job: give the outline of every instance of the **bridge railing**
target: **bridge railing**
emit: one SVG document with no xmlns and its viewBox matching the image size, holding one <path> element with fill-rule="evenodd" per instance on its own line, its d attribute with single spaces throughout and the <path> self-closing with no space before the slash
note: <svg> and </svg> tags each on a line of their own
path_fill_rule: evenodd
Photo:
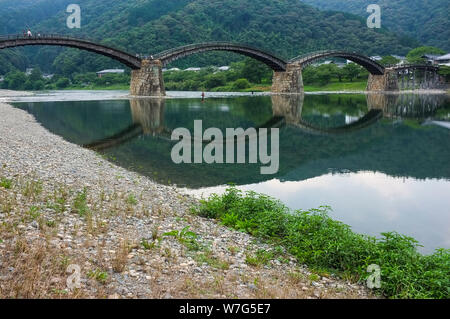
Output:
<svg viewBox="0 0 450 319">
<path fill-rule="evenodd" d="M 317 55 L 321 55 L 326 53 L 333 52 L 332 50 L 317 50 L 319 51 L 315 51 L 307 53 L 302 54 L 290 59 L 289 62 L 293 62 L 295 61 L 302 60 L 308 57 L 312 57 Z"/>
<path fill-rule="evenodd" d="M 100 40 L 91 39 L 87 37 L 81 37 L 65 35 L 49 33 L 45 33 L 33 32 L 32 35 L 24 34 L 18 34 L 0 35 L 0 41 L 14 40 L 33 39 L 53 39 L 72 40 L 85 42 L 95 44 L 93 45 L 106 46 L 110 47 L 115 50 L 122 52 L 131 56 L 136 56 L 136 54 L 132 52 L 125 52 L 124 50 L 115 48 L 105 44 L 102 44 Z"/>
<path fill-rule="evenodd" d="M 439 69 L 439 67 L 438 65 L 422 64 L 415 64 L 409 63 L 411 64 L 405 64 L 399 65 L 389 64 L 384 66 L 387 68 L 401 69 L 406 68 L 414 68 L 421 67 L 434 68 Z"/>
<path fill-rule="evenodd" d="M 0 35 L 0 40 L 8 40 L 23 39 L 27 39 L 52 38 L 67 39 L 80 40 L 88 42 L 92 42 L 96 43 L 100 42 L 100 41 L 92 39 L 86 38 L 88 37 L 80 37 L 48 33 L 42 33 L 36 32 L 31 35 L 23 34 L 18 34 Z"/>
<path fill-rule="evenodd" d="M 342 49 L 338 50 L 320 50 L 303 54 L 295 57 L 289 60 L 288 62 L 290 62 L 301 61 L 301 60 L 313 58 L 317 56 L 321 56 L 326 54 L 341 53 L 359 54 L 355 51 L 353 50 L 349 50 Z M 374 62 L 378 62 L 377 61 L 372 59 L 369 57 L 366 58 Z"/>
<path fill-rule="evenodd" d="M 266 53 L 267 54 L 284 62 L 284 59 L 277 54 L 268 50 L 255 47 L 255 46 L 244 43 L 244 44 L 240 43 L 226 42 L 214 41 L 216 42 L 205 42 L 192 44 L 169 49 L 153 55 L 154 58 L 157 59 L 170 55 L 177 52 L 192 49 L 199 47 L 210 46 L 233 46 L 246 48 L 248 49 Z"/>
</svg>

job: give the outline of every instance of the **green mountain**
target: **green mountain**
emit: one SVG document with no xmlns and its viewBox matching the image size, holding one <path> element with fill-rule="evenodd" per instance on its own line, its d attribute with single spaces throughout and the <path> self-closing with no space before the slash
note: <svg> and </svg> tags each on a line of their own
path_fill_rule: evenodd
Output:
<svg viewBox="0 0 450 319">
<path fill-rule="evenodd" d="M 303 2 L 324 10 L 333 10 L 351 13 L 367 18 L 371 14 L 366 12 L 366 9 L 369 4 L 379 4 L 381 8 L 381 21 L 382 25 L 392 31 L 398 32 L 416 39 L 425 44 L 441 48 L 445 50 L 450 50 L 450 1 L 446 0 L 344 0 L 300 0 Z"/>
<path fill-rule="evenodd" d="M 81 8 L 81 29 L 69 29 L 66 25 L 66 19 L 69 14 L 64 11 L 71 0 L 0 0 L 0 29 L 8 33 L 20 32 L 29 25 L 34 31 L 68 34 L 92 38 L 107 44 L 136 53 L 150 54 L 185 44 L 208 41 L 230 41 L 250 44 L 273 52 L 287 59 L 306 52 L 322 49 L 343 48 L 360 52 L 370 55 L 394 53 L 405 54 L 419 43 L 398 36 L 384 29 L 375 30 L 367 28 L 365 19 L 352 14 L 336 12 L 324 12 L 296 0 L 175 0 L 171 1 L 159 0 L 77 0 Z M 24 64 L 38 66 L 44 70 L 68 75 L 76 72 L 95 71 L 99 69 L 119 66 L 119 64 L 107 58 L 79 50 L 54 47 L 44 47 L 34 48 L 28 47 L 8 50 L 0 53 L 0 74 L 7 72 L 13 66 L 23 69 Z M 223 64 L 242 59 L 242 57 L 227 53 L 208 53 L 180 60 L 173 64 L 198 66 Z M 9 65 L 1 61 L 10 61 L 4 54 L 14 55 L 18 61 L 11 61 Z"/>
</svg>

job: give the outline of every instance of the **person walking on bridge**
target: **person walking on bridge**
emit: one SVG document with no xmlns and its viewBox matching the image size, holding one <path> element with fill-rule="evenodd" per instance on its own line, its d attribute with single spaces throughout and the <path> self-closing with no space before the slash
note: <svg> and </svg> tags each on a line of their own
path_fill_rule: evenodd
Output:
<svg viewBox="0 0 450 319">
<path fill-rule="evenodd" d="M 28 29 L 27 33 L 28 37 L 32 37 L 32 33 L 30 29 Z"/>
</svg>

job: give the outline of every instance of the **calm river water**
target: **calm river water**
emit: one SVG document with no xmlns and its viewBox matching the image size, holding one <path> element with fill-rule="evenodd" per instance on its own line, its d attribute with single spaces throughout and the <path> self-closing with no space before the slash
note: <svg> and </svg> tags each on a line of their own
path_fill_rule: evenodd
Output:
<svg viewBox="0 0 450 319">
<path fill-rule="evenodd" d="M 53 93 L 17 99 L 15 105 L 29 112 L 47 129 L 71 142 L 87 146 L 102 153 L 112 162 L 138 172 L 164 184 L 174 184 L 188 192 L 199 196 L 223 192 L 229 182 L 243 189 L 265 193 L 281 200 L 293 209 L 306 209 L 326 205 L 332 208 L 331 217 L 351 225 L 354 231 L 373 235 L 392 230 L 414 237 L 424 246 L 420 251 L 428 253 L 439 247 L 450 248 L 450 99 L 444 95 L 405 95 L 315 94 L 293 97 L 258 95 L 209 94 L 204 102 L 199 99 L 200 93 L 171 93 L 172 98 L 163 100 L 151 99 L 127 99 L 124 92 L 53 92 Z M 174 164 L 170 156 L 174 142 L 169 139 L 172 129 L 186 127 L 192 132 L 196 119 L 203 119 L 203 129 L 214 127 L 221 129 L 277 126 L 280 130 L 279 171 L 273 175 L 260 175 L 260 164 Z"/>
</svg>

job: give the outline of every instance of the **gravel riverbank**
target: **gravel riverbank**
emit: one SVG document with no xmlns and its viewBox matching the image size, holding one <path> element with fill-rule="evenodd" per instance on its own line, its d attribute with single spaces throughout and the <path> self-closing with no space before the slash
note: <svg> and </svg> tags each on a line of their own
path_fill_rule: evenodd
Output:
<svg viewBox="0 0 450 319">
<path fill-rule="evenodd" d="M 189 208 L 195 203 L 195 199 L 179 192 L 174 188 L 157 184 L 147 178 L 112 164 L 94 152 L 70 143 L 44 129 L 30 114 L 0 102 L 0 298 L 18 297 L 23 298 L 72 298 L 76 297 L 101 298 L 369 298 L 371 293 L 365 287 L 337 279 L 330 275 L 310 272 L 307 267 L 298 265 L 294 258 L 280 250 L 256 241 L 249 235 L 228 229 L 212 221 L 191 214 Z M 69 265 L 78 265 L 80 269 L 80 287 L 71 290 L 67 288 L 67 278 L 74 278 L 67 271 Z M 260 263 L 256 257 L 259 250 L 274 251 L 274 259 Z"/>
</svg>

